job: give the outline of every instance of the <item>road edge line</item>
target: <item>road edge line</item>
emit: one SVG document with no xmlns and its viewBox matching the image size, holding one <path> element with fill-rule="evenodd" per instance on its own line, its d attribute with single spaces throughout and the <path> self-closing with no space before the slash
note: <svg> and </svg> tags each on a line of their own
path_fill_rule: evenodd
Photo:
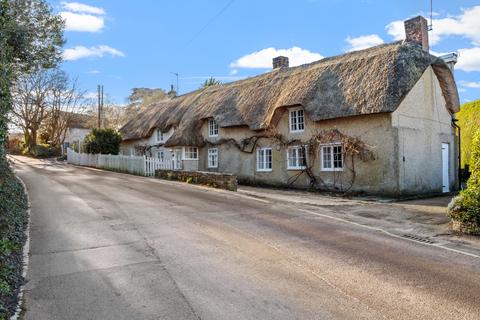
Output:
<svg viewBox="0 0 480 320">
<path fill-rule="evenodd" d="M 383 229 L 366 225 L 356 222 L 337 217 L 335 217 L 325 214 L 323 214 L 309 210 L 300 208 L 299 211 L 305 212 L 314 215 L 334 220 L 358 226 L 367 229 L 380 232 L 392 237 L 424 245 L 429 246 L 440 248 L 445 250 L 475 258 L 480 259 L 480 255 L 478 255 L 464 251 L 447 247 L 441 244 L 432 244 L 419 241 L 412 239 L 406 238 Z"/>
</svg>

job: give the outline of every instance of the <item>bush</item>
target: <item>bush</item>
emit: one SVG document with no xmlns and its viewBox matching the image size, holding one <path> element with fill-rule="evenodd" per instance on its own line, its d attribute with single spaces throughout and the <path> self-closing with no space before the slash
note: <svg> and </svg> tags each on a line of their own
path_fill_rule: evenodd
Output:
<svg viewBox="0 0 480 320">
<path fill-rule="evenodd" d="M 59 156 L 61 152 L 59 148 L 50 146 L 51 145 L 45 144 L 39 144 L 29 149 L 25 149 L 22 153 L 25 155 L 29 155 L 38 158 L 49 158 L 57 156 Z"/>
<path fill-rule="evenodd" d="M 10 137 L 7 142 L 7 147 L 8 153 L 16 155 L 22 154 L 23 142 L 20 138 L 16 137 Z"/>
<path fill-rule="evenodd" d="M 461 192 L 459 196 L 455 197 L 449 205 L 448 209 L 448 213 L 456 226 L 455 229 L 464 232 L 474 234 L 480 234 L 480 130 L 477 130 L 472 143 L 471 171 L 471 175 L 467 183 L 467 188 Z"/>
<path fill-rule="evenodd" d="M 15 177 L 5 162 L 0 162 L 0 319 L 8 319 L 15 308 L 17 301 L 17 295 L 19 288 L 23 282 L 22 274 L 23 260 L 23 246 L 26 239 L 25 230 L 28 222 L 27 209 L 27 200 L 22 185 Z"/>
<path fill-rule="evenodd" d="M 121 134 L 117 131 L 113 129 L 93 129 L 85 138 L 84 148 L 87 153 L 96 154 L 107 154 L 118 155 L 120 148 L 120 144 L 122 140 Z"/>
</svg>

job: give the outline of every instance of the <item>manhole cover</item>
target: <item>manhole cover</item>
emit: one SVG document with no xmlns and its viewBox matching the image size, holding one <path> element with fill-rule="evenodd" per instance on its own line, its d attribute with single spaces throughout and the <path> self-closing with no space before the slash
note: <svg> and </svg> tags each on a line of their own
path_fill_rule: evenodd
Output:
<svg viewBox="0 0 480 320">
<path fill-rule="evenodd" d="M 422 237 L 417 235 L 409 234 L 403 234 L 402 237 L 406 238 L 420 242 L 424 243 L 433 244 L 436 242 L 427 237 Z"/>
</svg>

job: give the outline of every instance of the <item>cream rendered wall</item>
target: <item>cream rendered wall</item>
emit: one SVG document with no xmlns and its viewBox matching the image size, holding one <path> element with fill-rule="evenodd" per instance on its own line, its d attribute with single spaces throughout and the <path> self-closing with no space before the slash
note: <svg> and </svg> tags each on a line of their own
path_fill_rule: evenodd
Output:
<svg viewBox="0 0 480 320">
<path fill-rule="evenodd" d="M 452 116 L 448 110 L 438 80 L 430 66 L 424 73 L 419 81 L 409 93 L 396 111 L 391 114 L 393 128 L 398 131 L 398 159 L 399 189 L 401 194 L 432 193 L 442 192 L 442 143 L 448 143 L 450 151 L 449 171 L 450 181 L 450 190 L 455 190 L 457 183 L 457 156 L 458 152 L 456 144 L 455 131 L 451 122 Z"/>
<path fill-rule="evenodd" d="M 320 186 L 325 189 L 331 189 L 346 190 L 351 184 L 354 170 L 356 175 L 354 184 L 351 190 L 363 191 L 377 193 L 393 194 L 397 192 L 397 180 L 393 168 L 396 164 L 396 158 L 393 152 L 395 137 L 388 114 L 382 114 L 353 117 L 317 122 L 313 122 L 306 116 L 305 131 L 300 133 L 289 133 L 289 115 L 286 111 L 280 119 L 276 129 L 288 140 L 299 139 L 304 144 L 308 142 L 311 137 L 323 130 L 337 129 L 345 134 L 357 137 L 373 147 L 377 159 L 367 162 L 355 159 L 353 169 L 350 157 L 346 159 L 344 172 L 325 172 L 320 170 L 320 150 L 312 150 L 309 155 L 309 164 L 312 165 L 314 174 L 323 181 Z M 223 144 L 215 147 L 219 149 L 219 169 L 208 169 L 206 164 L 207 158 L 207 146 L 200 151 L 200 170 L 236 173 L 241 182 L 281 186 L 287 186 L 289 180 L 294 178 L 302 170 L 287 170 L 287 149 L 276 140 L 266 139 L 258 140 L 257 148 L 266 147 L 272 147 L 272 172 L 257 172 L 256 167 L 256 150 L 252 153 L 241 152 L 234 146 Z M 244 138 L 262 134 L 262 132 L 254 132 L 245 127 L 220 128 L 218 138 L 208 138 L 208 130 L 206 122 L 202 128 L 202 133 L 208 141 L 217 141 L 222 138 L 233 138 L 239 142 Z M 292 186 L 303 188 L 310 186 L 310 179 L 306 174 L 302 174 Z"/>
<path fill-rule="evenodd" d="M 157 141 L 157 129 L 153 130 L 151 136 L 145 139 L 122 141 L 120 148 L 120 153 L 126 155 L 135 155 L 135 146 L 154 146 L 148 151 L 150 152 L 146 155 L 158 158 L 158 152 L 163 151 L 164 153 L 165 161 L 171 161 L 172 157 L 172 153 L 170 152 L 170 148 L 165 148 L 161 145 L 166 141 L 173 135 L 174 129 L 170 127 L 169 131 L 164 133 L 164 142 Z"/>
</svg>

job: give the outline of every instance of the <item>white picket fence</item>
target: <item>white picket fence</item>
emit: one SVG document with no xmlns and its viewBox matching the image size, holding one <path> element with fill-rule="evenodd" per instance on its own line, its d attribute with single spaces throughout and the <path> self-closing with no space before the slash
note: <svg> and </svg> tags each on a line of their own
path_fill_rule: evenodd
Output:
<svg viewBox="0 0 480 320">
<path fill-rule="evenodd" d="M 154 176 L 156 170 L 163 169 L 169 170 L 172 169 L 172 163 L 167 161 L 163 162 L 159 159 L 151 157 L 141 156 L 108 155 L 98 154 L 94 154 L 78 153 L 69 148 L 67 151 L 67 162 L 72 164 L 91 167 L 108 170 L 128 173 L 137 175 L 148 176 Z"/>
</svg>

